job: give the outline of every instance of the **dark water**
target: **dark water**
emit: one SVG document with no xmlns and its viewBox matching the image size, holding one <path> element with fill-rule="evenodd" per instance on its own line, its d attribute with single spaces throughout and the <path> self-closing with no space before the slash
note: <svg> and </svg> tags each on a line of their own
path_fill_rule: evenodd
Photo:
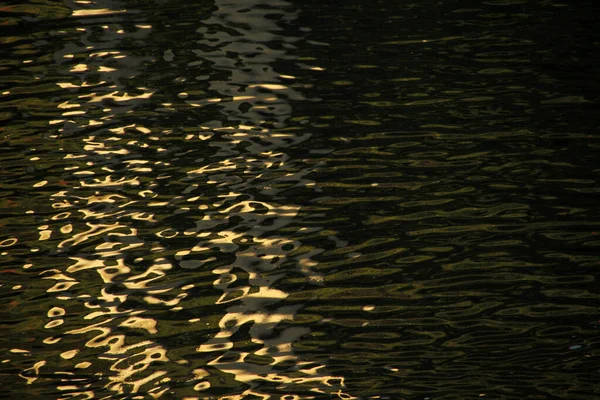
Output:
<svg viewBox="0 0 600 400">
<path fill-rule="evenodd" d="M 594 399 L 600 397 L 599 325 L 600 213 L 599 49 L 598 9 L 593 1 L 572 3 L 555 0 L 353 1 L 208 0 L 183 2 L 122 0 L 72 1 L 6 1 L 0 6 L 1 236 L 0 399 L 85 399 Z"/>
</svg>

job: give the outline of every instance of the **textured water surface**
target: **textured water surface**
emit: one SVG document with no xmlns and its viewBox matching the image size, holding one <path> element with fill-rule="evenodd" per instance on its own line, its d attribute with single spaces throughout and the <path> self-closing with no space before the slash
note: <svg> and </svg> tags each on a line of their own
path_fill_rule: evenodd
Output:
<svg viewBox="0 0 600 400">
<path fill-rule="evenodd" d="M 74 1 L 5 1 L 0 7 L 0 138 L 0 297 L 0 398 L 69 399 L 593 399 L 600 396 L 600 320 L 597 272 L 600 267 L 600 147 L 597 7 L 591 0 L 573 5 L 553 0 L 415 2 L 383 1 L 208 0 L 183 2 L 118 0 Z"/>
</svg>

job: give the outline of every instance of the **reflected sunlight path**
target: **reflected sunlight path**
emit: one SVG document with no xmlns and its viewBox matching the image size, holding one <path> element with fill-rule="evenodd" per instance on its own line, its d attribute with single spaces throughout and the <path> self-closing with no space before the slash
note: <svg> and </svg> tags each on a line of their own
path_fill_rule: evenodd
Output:
<svg viewBox="0 0 600 400">
<path fill-rule="evenodd" d="M 52 333 L 43 342 L 49 345 L 81 342 L 68 337 L 84 337 L 85 344 L 60 353 L 61 363 L 73 363 L 54 373 L 64 375 L 57 389 L 67 397 L 98 398 L 146 393 L 154 398 L 198 398 L 211 395 L 212 375 L 231 376 L 238 383 L 224 399 L 242 399 L 252 395 L 260 398 L 305 399 L 321 394 L 355 398 L 343 392 L 344 378 L 325 374 L 325 365 L 298 359 L 291 346 L 310 329 L 300 326 L 274 331 L 280 321 L 293 320 L 301 305 L 276 305 L 289 296 L 275 284 L 291 272 L 303 274 L 309 283 L 323 284 L 323 278 L 312 270 L 311 253 L 292 255 L 302 244 L 278 233 L 296 219 L 301 206 L 286 203 L 281 187 L 315 187 L 315 183 L 305 177 L 311 170 L 297 170 L 284 149 L 309 139 L 310 134 L 282 130 L 293 113 L 289 100 L 308 100 L 288 85 L 295 79 L 273 69 L 276 61 L 296 59 L 288 53 L 300 38 L 285 35 L 281 25 L 296 20 L 297 14 L 290 3 L 279 1 L 263 5 L 260 0 L 216 0 L 217 9 L 196 31 L 198 48 L 188 66 L 208 68 L 224 78 L 209 80 L 207 89 L 221 97 L 179 93 L 180 104 L 192 109 L 219 106 L 220 119 L 201 121 L 196 133 L 187 133 L 184 142 L 191 152 L 200 142 L 214 152 L 187 165 L 179 182 L 185 185 L 179 194 L 166 197 L 159 191 L 166 179 L 172 179 L 171 165 L 177 160 L 160 141 L 178 128 L 160 130 L 138 111 L 151 105 L 161 88 L 138 86 L 132 92 L 125 83 L 143 73 L 144 64 L 156 61 L 150 56 L 127 52 L 124 39 L 142 46 L 151 39 L 151 23 L 130 24 L 139 12 L 127 9 L 127 1 L 74 2 L 72 17 L 83 26 L 78 43 L 66 43 L 53 60 L 64 68 L 65 81 L 58 84 L 71 98 L 58 106 L 62 117 L 49 121 L 54 138 L 70 138 L 64 161 L 74 183 L 50 196 L 56 213 L 49 218 L 62 226 L 56 231 L 46 229 L 44 238 L 63 236 L 56 253 L 73 261 L 65 271 L 58 268 L 43 271 L 42 278 L 55 282 L 48 291 L 59 303 L 48 311 L 46 328 Z M 196 326 L 214 330 L 215 335 L 197 343 L 194 351 L 211 357 L 207 362 L 168 346 L 163 338 L 163 321 L 153 316 L 157 310 L 179 312 L 194 301 L 189 294 L 198 287 L 190 278 L 195 273 L 201 274 L 209 268 L 216 277 L 212 285 L 217 295 L 214 305 L 227 309 L 213 327 L 202 318 L 192 318 L 181 334 L 192 335 Z M 156 211 L 197 216 L 194 227 L 181 229 L 164 222 Z M 50 365 L 44 359 L 20 375 L 32 385 Z M 259 350 L 248 350 L 233 338 L 244 326 L 248 327 L 248 338 Z M 166 63 L 177 61 L 178 49 L 164 49 L 162 57 Z M 192 247 L 173 247 L 181 237 L 198 240 Z M 70 315 L 69 308 L 73 303 L 83 305 L 84 315 Z M 163 102 L 161 112 L 177 112 L 177 104 Z M 82 370 L 100 380 L 80 379 Z M 257 357 L 270 362 L 259 364 L 249 361 Z M 293 260 L 294 270 L 281 268 Z M 155 240 L 148 240 L 147 230 L 154 232 Z"/>
</svg>

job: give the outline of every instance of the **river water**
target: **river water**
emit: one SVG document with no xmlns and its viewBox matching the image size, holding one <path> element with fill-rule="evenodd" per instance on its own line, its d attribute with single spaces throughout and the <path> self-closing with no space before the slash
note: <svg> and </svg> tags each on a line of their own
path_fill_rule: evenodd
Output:
<svg viewBox="0 0 600 400">
<path fill-rule="evenodd" d="M 598 273 L 600 266 L 600 126 L 598 121 L 600 42 L 595 2 L 568 3 L 557 0 L 422 1 L 352 0 L 343 2 L 280 0 L 101 0 L 83 1 L 31 0 L 1 3 L 0 132 L 0 226 L 0 398 L 65 399 L 593 399 L 600 396 Z"/>
</svg>

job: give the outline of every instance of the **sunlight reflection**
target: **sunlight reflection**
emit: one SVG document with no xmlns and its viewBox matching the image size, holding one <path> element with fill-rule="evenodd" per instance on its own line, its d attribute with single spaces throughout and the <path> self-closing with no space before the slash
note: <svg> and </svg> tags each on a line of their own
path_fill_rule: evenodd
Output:
<svg viewBox="0 0 600 400">
<path fill-rule="evenodd" d="M 273 398 L 268 385 L 273 385 L 288 398 L 300 398 L 299 391 L 337 395 L 344 386 L 344 378 L 327 375 L 325 366 L 298 359 L 292 345 L 310 330 L 301 326 L 281 327 L 295 319 L 301 305 L 286 304 L 289 294 L 276 285 L 290 273 L 303 276 L 308 284 L 323 284 L 323 277 L 313 269 L 312 252 L 291 256 L 302 244 L 280 233 L 298 219 L 300 208 L 277 195 L 292 187 L 315 187 L 309 178 L 310 168 L 298 171 L 284 149 L 310 139 L 309 132 L 279 132 L 293 115 L 290 101 L 309 100 L 286 82 L 295 77 L 274 70 L 277 61 L 297 59 L 287 52 L 299 38 L 284 34 L 280 24 L 294 20 L 298 13 L 284 0 L 267 7 L 254 0 L 216 2 L 216 8 L 197 30 L 193 60 L 184 60 L 183 49 L 161 47 L 156 56 L 132 51 L 130 43 L 145 43 L 153 33 L 152 25 L 120 23 L 119 14 L 135 14 L 137 10 L 125 10 L 118 1 L 76 2 L 71 16 L 87 21 L 87 26 L 75 29 L 79 39 L 63 43 L 53 57 L 63 77 L 57 85 L 63 95 L 49 124 L 53 137 L 70 138 L 62 154 L 64 178 L 50 196 L 53 212 L 48 218 L 55 225 L 38 225 L 39 242 L 54 243 L 55 252 L 70 264 L 40 271 L 40 278 L 50 282 L 47 292 L 58 301 L 46 313 L 43 344 L 50 346 L 60 343 L 61 351 L 23 371 L 23 376 L 30 384 L 38 378 L 42 367 L 61 377 L 57 389 L 67 397 L 94 398 L 102 393 L 135 398 L 136 394 L 170 398 L 184 384 L 198 393 L 207 392 L 220 380 L 231 386 L 232 394 L 221 398 Z M 152 88 L 151 80 L 129 85 L 156 62 L 175 63 L 182 61 L 191 70 L 207 70 L 220 77 L 206 80 L 206 90 L 180 88 L 169 98 L 168 87 Z M 195 106 L 218 118 L 199 120 L 196 127 L 180 126 L 162 115 L 179 115 Z M 200 145 L 204 154 L 178 162 L 180 156 L 195 152 Z M 243 333 L 255 349 L 249 351 L 236 336 Z M 76 378 L 82 369 L 99 381 Z M 187 82 L 188 76 L 175 76 L 173 82 Z M 42 180 L 33 187 L 47 186 L 50 181 Z M 156 107 L 148 114 L 151 99 Z M 7 248 L 16 241 L 0 243 Z M 268 361 L 257 365 L 256 358 Z M 177 221 L 170 214 L 183 216 Z"/>
<path fill-rule="evenodd" d="M 73 17 L 86 16 L 112 15 L 115 14 L 125 13 L 128 11 L 126 10 L 113 10 L 105 8 L 101 9 L 90 9 L 78 10 L 74 10 L 72 14 Z"/>
</svg>

